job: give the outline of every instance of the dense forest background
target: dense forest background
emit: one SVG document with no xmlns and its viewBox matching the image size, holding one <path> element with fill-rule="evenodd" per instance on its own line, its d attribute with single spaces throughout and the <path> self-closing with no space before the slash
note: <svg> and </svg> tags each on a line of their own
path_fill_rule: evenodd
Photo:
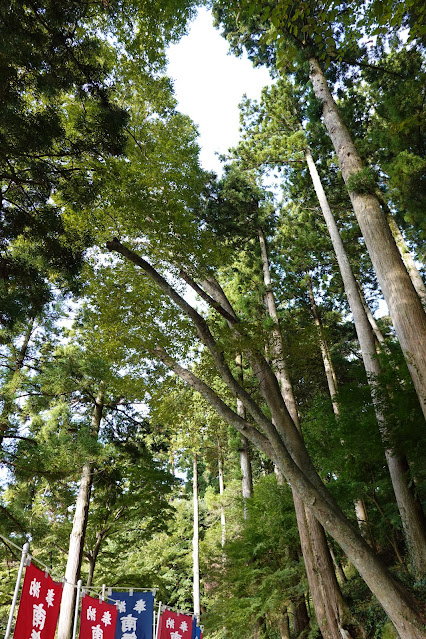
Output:
<svg viewBox="0 0 426 639">
<path fill-rule="evenodd" d="M 380 2 L 214 0 L 211 5 L 216 24 L 236 55 L 246 50 L 254 65 L 266 64 L 273 79 L 258 101 L 242 100 L 240 143 L 224 157 L 221 177 L 201 169 L 195 123 L 178 111 L 171 81 L 166 76 L 166 48 L 184 34 L 201 3 L 184 0 L 7 1 L 0 1 L 0 162 L 2 193 L 0 217 L 0 466 L 0 630 L 6 627 L 20 556 L 15 547 L 30 541 L 32 556 L 74 584 L 80 576 L 88 586 L 157 587 L 157 598 L 175 608 L 200 612 L 206 638 L 249 639 L 424 638 L 426 565 L 425 499 L 426 336 L 424 271 L 425 207 L 425 133 L 424 6 L 409 0 Z M 61 610 L 59 639 L 69 639 L 73 588 Z"/>
</svg>

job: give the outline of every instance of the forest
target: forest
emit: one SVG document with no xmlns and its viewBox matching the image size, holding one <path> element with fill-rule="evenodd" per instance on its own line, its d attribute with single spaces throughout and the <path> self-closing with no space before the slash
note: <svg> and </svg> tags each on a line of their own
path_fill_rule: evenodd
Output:
<svg viewBox="0 0 426 639">
<path fill-rule="evenodd" d="M 426 638 L 426 452 L 425 123 L 425 4 L 411 0 L 281 0 L 67 0 L 0 0 L 0 114 L 0 633 L 6 629 L 23 544 L 29 541 L 31 557 L 64 583 L 57 638 L 71 639 L 76 583 L 80 578 L 87 589 L 155 587 L 158 599 L 176 610 L 196 612 L 207 639 L 415 639 Z M 240 105 L 240 141 L 223 156 L 221 176 L 205 170 L 200 164 L 197 126 L 178 107 L 167 69 L 167 46 L 181 40 L 201 6 L 208 7 L 233 56 L 246 53 L 254 66 L 266 65 L 272 78 L 257 101 L 245 97 Z"/>
</svg>

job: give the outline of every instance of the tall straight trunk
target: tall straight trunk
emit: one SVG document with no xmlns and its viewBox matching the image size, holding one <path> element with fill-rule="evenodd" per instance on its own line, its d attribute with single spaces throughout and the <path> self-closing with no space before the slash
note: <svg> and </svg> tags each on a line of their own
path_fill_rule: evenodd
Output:
<svg viewBox="0 0 426 639">
<path fill-rule="evenodd" d="M 240 451 L 240 465 L 242 476 L 242 493 L 244 504 L 244 518 L 247 519 L 248 513 L 247 504 L 247 500 L 253 498 L 253 481 L 249 442 L 247 438 L 241 435 Z M 242 354 L 240 352 L 236 357 L 237 377 L 242 385 L 243 380 Z M 243 402 L 237 397 L 237 414 L 244 419 L 246 418 L 246 412 Z"/>
<path fill-rule="evenodd" d="M 253 419 L 251 423 L 243 419 L 230 407 L 203 381 L 176 361 L 159 345 L 152 349 L 152 355 L 177 375 L 187 384 L 202 395 L 221 417 L 245 436 L 262 452 L 277 465 L 287 480 L 324 528 L 342 549 L 359 573 L 395 626 L 402 639 L 424 639 L 424 618 L 414 597 L 400 584 L 395 581 L 383 563 L 366 543 L 358 531 L 349 521 L 317 473 L 300 435 L 285 405 L 276 377 L 256 345 L 250 340 L 219 283 L 212 277 L 202 281 L 202 287 L 186 275 L 186 280 L 201 297 L 227 320 L 230 337 L 241 343 L 241 338 L 245 339 L 245 353 L 258 383 L 258 388 L 270 411 L 272 419 L 268 418 L 254 399 L 238 382 L 231 372 L 221 349 L 214 338 L 206 321 L 169 283 L 163 276 L 139 255 L 122 244 L 116 237 L 106 244 L 108 250 L 117 252 L 134 264 L 154 282 L 189 319 L 197 332 L 198 338 L 211 354 L 216 369 L 232 395 L 241 399 Z"/>
<path fill-rule="evenodd" d="M 222 549 L 226 542 L 226 521 L 225 508 L 223 503 L 224 489 L 224 483 L 223 460 L 222 453 L 221 449 L 220 442 L 218 442 L 218 466 L 219 488 L 219 492 L 221 499 L 220 514 L 221 512 L 221 543 Z"/>
<path fill-rule="evenodd" d="M 199 619 L 200 615 L 200 580 L 199 557 L 199 514 L 198 491 L 198 466 L 196 453 L 194 453 L 193 458 L 193 597 L 194 613 Z"/>
<path fill-rule="evenodd" d="M 422 303 L 423 307 L 426 307 L 426 287 L 422 279 L 412 255 L 405 241 L 400 229 L 390 211 L 386 209 L 386 218 L 393 236 L 396 244 L 400 252 L 403 261 L 413 283 L 413 285 Z"/>
<path fill-rule="evenodd" d="M 75 586 L 80 576 L 81 567 L 88 516 L 93 477 L 93 464 L 88 461 L 83 465 L 70 539 L 65 577 L 58 624 L 58 639 L 70 639 L 71 637 L 76 596 Z M 92 415 L 91 428 L 92 435 L 97 437 L 102 417 L 104 396 L 104 384 L 101 382 Z"/>
<path fill-rule="evenodd" d="M 293 489 L 293 496 L 303 556 L 311 594 L 318 623 L 322 633 L 325 639 L 340 639 L 346 631 L 342 625 L 345 614 L 344 604 L 330 555 L 324 531 L 309 509 L 305 507 L 299 496 Z M 265 296 L 268 313 L 274 324 L 271 341 L 271 354 L 272 362 L 281 390 L 284 401 L 296 427 L 301 432 L 297 406 L 285 358 L 283 340 L 279 320 L 272 288 L 266 242 L 263 230 L 258 228 L 264 282 L 266 291 Z"/>
<path fill-rule="evenodd" d="M 402 470 L 408 468 L 405 458 L 394 451 L 389 445 L 389 435 L 385 419 L 382 412 L 377 392 L 376 380 L 381 371 L 379 361 L 376 355 L 376 345 L 373 330 L 365 312 L 363 301 L 335 221 L 330 208 L 312 157 L 308 150 L 306 157 L 311 177 L 332 242 L 343 280 L 345 290 L 352 313 L 368 382 L 371 388 L 373 405 L 385 449 L 385 455 L 405 535 L 412 559 L 413 571 L 418 578 L 422 578 L 426 573 L 426 531 L 424 513 L 409 482 L 408 473 Z"/>
<path fill-rule="evenodd" d="M 376 195 L 349 190 L 352 205 L 384 296 L 403 352 L 405 357 L 424 413 L 426 418 L 426 317 L 422 304 L 405 267 Z M 354 143 L 328 87 L 326 78 L 316 58 L 310 58 L 310 77 L 316 98 L 320 101 L 325 125 L 335 149 L 344 181 L 348 184 L 352 176 L 356 176 L 364 167 Z"/>
</svg>

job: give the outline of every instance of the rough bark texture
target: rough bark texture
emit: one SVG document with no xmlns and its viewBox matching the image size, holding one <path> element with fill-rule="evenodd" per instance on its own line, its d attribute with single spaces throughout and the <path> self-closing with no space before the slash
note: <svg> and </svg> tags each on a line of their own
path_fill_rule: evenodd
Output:
<svg viewBox="0 0 426 639">
<path fill-rule="evenodd" d="M 92 464 L 87 461 L 83 466 L 72 529 L 70 539 L 64 585 L 58 624 L 58 639 L 71 639 L 76 593 L 75 586 L 80 576 L 80 572 L 87 524 L 93 473 Z M 101 382 L 92 417 L 92 434 L 96 436 L 99 430 L 102 417 L 104 390 L 104 386 Z"/>
<path fill-rule="evenodd" d="M 404 265 L 378 200 L 374 194 L 364 193 L 348 190 L 355 213 L 385 299 L 402 349 L 405 357 L 424 413 L 426 418 L 426 316 L 420 300 Z M 326 79 L 317 59 L 310 58 L 310 77 L 315 95 L 322 105 L 324 122 L 335 149 L 344 181 L 348 183 L 351 177 L 356 175 L 364 168 L 360 157 L 328 87 Z"/>
<path fill-rule="evenodd" d="M 400 473 L 401 469 L 406 465 L 405 459 L 400 455 L 396 454 L 389 445 L 389 432 L 380 405 L 377 390 L 376 378 L 381 373 L 379 361 L 376 356 L 376 342 L 371 323 L 368 319 L 358 285 L 353 274 L 340 234 L 330 208 L 312 157 L 308 150 L 306 158 L 314 186 L 332 242 L 343 280 L 345 290 L 352 313 L 365 369 L 372 392 L 372 399 L 379 428 L 385 447 L 385 455 L 408 546 L 412 557 L 413 571 L 420 580 L 426 573 L 426 531 L 423 512 L 412 487 L 410 486 L 408 472 Z"/>
<path fill-rule="evenodd" d="M 198 494 L 198 472 L 197 455 L 194 453 L 193 460 L 193 591 L 194 613 L 199 619 L 200 613 L 200 587 L 199 554 L 199 517 Z"/>
<path fill-rule="evenodd" d="M 246 437 L 277 465 L 293 488 L 329 534 L 341 547 L 393 622 L 402 639 L 424 639 L 424 620 L 417 604 L 401 585 L 396 583 L 380 560 L 345 516 L 317 474 L 285 405 L 275 377 L 261 354 L 245 335 L 246 355 L 251 363 L 258 382 L 260 392 L 267 402 L 275 423 L 270 421 L 251 397 L 233 376 L 203 317 L 181 297 L 156 270 L 139 256 L 115 239 L 107 244 L 107 248 L 117 252 L 142 269 L 194 324 L 201 342 L 210 352 L 217 370 L 230 392 L 242 401 L 253 418 L 253 424 L 247 422 L 233 410 L 205 383 L 170 357 L 163 347 L 153 348 L 153 354 L 206 399 L 221 417 Z M 227 318 L 230 334 L 239 340 L 245 334 L 235 314 L 225 309 L 233 309 L 217 281 L 210 290 L 215 293 L 216 310 L 223 316 Z"/>
</svg>

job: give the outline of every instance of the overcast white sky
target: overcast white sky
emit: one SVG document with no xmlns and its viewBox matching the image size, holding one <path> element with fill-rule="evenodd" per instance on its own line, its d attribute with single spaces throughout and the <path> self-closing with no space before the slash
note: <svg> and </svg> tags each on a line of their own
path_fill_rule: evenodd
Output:
<svg viewBox="0 0 426 639">
<path fill-rule="evenodd" d="M 223 153 L 236 144 L 239 137 L 239 120 L 238 105 L 245 93 L 251 98 L 259 98 L 262 87 L 271 82 L 268 72 L 265 68 L 253 68 L 252 63 L 246 58 L 237 58 L 228 52 L 228 43 L 212 25 L 212 15 L 205 9 L 200 9 L 197 17 L 191 26 L 189 33 L 176 45 L 170 46 L 168 74 L 174 81 L 175 92 L 179 103 L 179 110 L 188 115 L 198 126 L 200 135 L 199 142 L 201 149 L 200 157 L 203 168 L 220 172 L 220 163 L 215 153 Z"/>
</svg>

